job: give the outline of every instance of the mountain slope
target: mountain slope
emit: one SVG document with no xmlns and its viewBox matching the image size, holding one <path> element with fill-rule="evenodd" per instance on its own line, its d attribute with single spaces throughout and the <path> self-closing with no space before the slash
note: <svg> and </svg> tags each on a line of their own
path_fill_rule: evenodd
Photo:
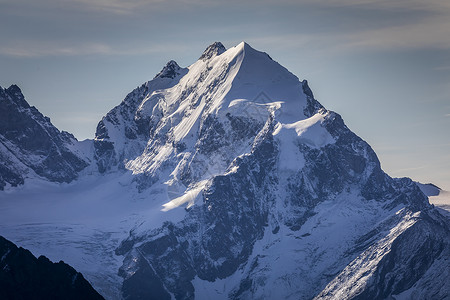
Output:
<svg viewBox="0 0 450 300">
<path fill-rule="evenodd" d="M 349 130 L 339 115 L 324 108 L 317 102 L 308 86 L 264 53 L 255 50 L 244 42 L 224 52 L 220 43 L 209 47 L 197 62 L 172 77 L 165 88 L 149 88 L 137 96 L 133 110 L 127 110 L 129 118 L 114 118 L 120 122 L 110 123 L 108 128 L 136 127 L 144 119 L 147 125 L 139 150 L 131 155 L 121 151 L 130 140 L 127 136 L 109 140 L 122 159 L 114 162 L 131 171 L 141 191 L 166 191 L 167 202 L 163 206 L 163 211 L 186 209 L 177 219 L 168 218 L 161 227 L 150 220 L 137 227 L 116 251 L 125 258 L 121 273 L 124 278 L 123 295 L 131 299 L 144 295 L 173 296 L 178 299 L 218 297 L 223 298 L 278 298 L 309 299 L 320 293 L 337 274 L 371 247 L 380 248 L 383 236 L 377 235 L 368 241 L 363 239 L 377 224 L 386 223 L 381 232 L 396 230 L 403 233 L 392 239 L 398 241 L 410 231 L 420 231 L 406 221 L 419 212 L 429 223 L 433 214 L 425 196 L 410 179 L 391 179 L 382 171 L 378 159 L 370 146 Z M 390 285 L 384 288 L 382 297 L 401 292 L 420 279 L 424 272 L 409 276 L 407 270 L 395 268 L 397 278 L 410 277 L 408 283 L 394 288 Z M 425 243 L 434 240 L 440 241 L 448 236 L 448 227 L 441 234 L 430 234 Z M 330 224 L 338 224 L 343 231 L 337 240 L 326 238 L 336 233 Z M 142 282 L 153 283 L 147 288 L 141 285 L 136 295 L 133 287 Z M 439 259 L 441 251 L 430 251 L 431 261 Z M 293 253 L 287 260 L 279 255 L 288 248 Z M 130 107 L 126 100 L 111 113 Z M 395 217 L 399 211 L 405 211 L 402 218 Z M 380 267 L 384 260 L 371 262 Z M 423 271 L 429 269 L 432 263 L 422 266 Z M 447 249 L 448 243 L 440 243 L 439 247 Z M 375 287 L 367 284 L 364 293 Z M 424 253 L 415 254 L 415 260 L 420 258 Z M 299 253 L 311 251 L 309 257 Z M 310 262 L 311 256 L 319 261 Z M 353 216 L 349 221 L 343 216 Z M 275 289 L 280 284 L 286 288 Z M 382 285 L 374 280 L 374 286 Z"/>
<path fill-rule="evenodd" d="M 45 117 L 34 107 L 29 106 L 18 86 L 13 85 L 6 89 L 0 88 L 0 190 L 4 189 L 6 185 L 15 186 L 24 183 L 25 178 L 42 177 L 55 182 L 70 182 L 78 177 L 78 172 L 85 168 L 89 163 L 84 153 L 77 147 L 79 142 L 69 133 L 60 131 L 52 125 L 49 118 Z"/>
<path fill-rule="evenodd" d="M 446 219 L 434 211 L 412 213 L 405 211 L 399 212 L 404 215 L 396 225 L 390 228 L 390 232 L 383 232 L 379 239 L 364 251 L 337 276 L 326 287 L 315 299 L 386 299 L 393 295 L 404 294 L 395 297 L 399 299 L 409 299 L 414 294 L 414 299 L 444 299 L 450 294 L 450 286 L 447 278 L 450 255 L 450 249 L 449 245 L 450 237 L 448 223 Z"/>
<path fill-rule="evenodd" d="M 0 298 L 5 300 L 10 299 L 103 299 L 83 277 L 81 273 L 76 272 L 73 268 L 61 261 L 58 263 L 53 263 L 43 256 L 36 258 L 27 250 L 18 247 L 9 241 L 0 236 Z"/>
<path fill-rule="evenodd" d="M 12 190 L 5 194 L 0 208 L 7 214 L 0 224 L 0 229 L 41 253 L 56 254 L 43 246 L 60 239 L 60 249 L 70 247 L 69 262 L 82 271 L 98 290 L 113 299 L 232 299 L 393 298 L 404 299 L 413 292 L 420 300 L 448 295 L 448 282 L 438 274 L 449 269 L 449 221 L 434 208 L 417 185 L 408 178 L 392 178 L 383 172 L 376 154 L 367 143 L 352 132 L 337 113 L 327 110 L 315 98 L 307 82 L 299 79 L 265 53 L 254 49 L 244 42 L 227 50 L 221 43 L 216 42 L 208 47 L 196 62 L 184 69 L 171 60 L 154 78 L 134 90 L 99 122 L 93 144 L 95 166 L 100 172 L 82 176 L 70 186 L 27 187 L 20 191 Z M 28 201 L 43 202 L 30 217 L 22 207 Z M 98 240 L 99 246 L 93 247 L 92 239 Z"/>
</svg>

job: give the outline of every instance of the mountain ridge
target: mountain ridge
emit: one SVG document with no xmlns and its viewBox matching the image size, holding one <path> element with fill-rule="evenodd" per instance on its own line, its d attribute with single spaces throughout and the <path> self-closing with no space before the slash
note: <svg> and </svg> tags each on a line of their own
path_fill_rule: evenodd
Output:
<svg viewBox="0 0 450 300">
<path fill-rule="evenodd" d="M 57 263 L 53 263 L 44 256 L 36 258 L 27 249 L 19 248 L 11 242 L 0 236 L 0 295 L 1 299 L 46 299 L 50 298 L 57 299 L 95 299 L 100 300 L 104 298 L 94 290 L 90 284 L 84 279 L 83 275 L 62 261 Z"/>
<path fill-rule="evenodd" d="M 306 80 L 302 81 L 267 55 L 243 42 L 227 50 L 219 42 L 210 45 L 195 63 L 183 69 L 171 60 L 154 78 L 131 92 L 99 122 L 93 144 L 93 173 L 83 181 L 97 180 L 114 190 L 89 188 L 81 194 L 99 207 L 91 206 L 121 235 L 114 239 L 116 256 L 124 258 L 119 269 L 122 297 L 129 299 L 149 298 L 204 299 L 211 297 L 241 299 L 267 298 L 288 299 L 334 298 L 347 294 L 355 299 L 366 297 L 377 299 L 403 297 L 414 292 L 424 299 L 448 293 L 448 283 L 435 275 L 449 266 L 449 221 L 437 212 L 417 185 L 409 178 L 392 178 L 384 172 L 373 149 L 346 126 L 340 115 L 325 108 L 316 100 Z M 66 188 L 75 200 L 84 183 L 79 180 Z M 116 208 L 114 219 L 101 213 L 105 205 Z M 100 280 L 88 272 L 96 286 Z M 403 268 L 395 262 L 403 262 L 411 267 Z M 416 248 L 406 251 L 413 240 Z M 103 229 L 113 236 L 111 228 Z M 435 286 L 426 286 L 432 279 Z M 118 272 L 112 268 L 108 272 Z"/>
<path fill-rule="evenodd" d="M 34 107 L 27 103 L 19 87 L 12 84 L 7 90 L 0 87 L 0 146 L 2 150 L 0 154 L 1 158 L 0 167 L 0 189 L 3 190 L 7 184 L 14 186 L 24 183 L 25 175 L 33 177 L 42 177 L 57 182 L 69 182 L 77 178 L 79 172 L 88 166 L 89 162 L 82 152 L 76 149 L 77 141 L 73 135 L 64 131 L 60 132 L 51 122 L 49 118 L 44 116 Z"/>
</svg>

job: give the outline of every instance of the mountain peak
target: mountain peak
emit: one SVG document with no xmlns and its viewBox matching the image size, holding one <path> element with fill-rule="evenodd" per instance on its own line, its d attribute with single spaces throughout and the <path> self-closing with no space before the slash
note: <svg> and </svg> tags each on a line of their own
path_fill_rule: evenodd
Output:
<svg viewBox="0 0 450 300">
<path fill-rule="evenodd" d="M 154 79 L 159 78 L 170 78 L 172 79 L 179 75 L 179 71 L 181 68 L 174 60 L 170 60 L 164 67 L 154 78 Z"/>
<path fill-rule="evenodd" d="M 254 48 L 250 46 L 247 42 L 243 41 L 241 42 L 237 45 L 237 47 L 245 49 L 253 49 L 254 51 Z"/>
<path fill-rule="evenodd" d="M 3 99 L 8 99 L 17 105 L 24 108 L 28 108 L 30 107 L 28 103 L 26 102 L 21 90 L 17 85 L 13 84 L 8 88 L 2 88 L 0 85 L 0 99 L 5 98 Z"/>
<path fill-rule="evenodd" d="M 20 88 L 15 84 L 12 84 L 7 90 L 11 93 L 18 93 L 22 94 L 22 92 Z"/>
<path fill-rule="evenodd" d="M 261 54 L 265 57 L 270 58 L 268 59 L 273 60 L 266 52 L 260 51 L 252 47 L 251 45 L 244 41 L 243 41 L 236 46 L 234 47 L 238 49 L 239 53 L 240 52 L 246 53 L 247 55 L 251 53 L 256 54 Z"/>
<path fill-rule="evenodd" d="M 81 153 L 74 149 L 75 138 L 67 133 L 62 133 L 51 123 L 49 118 L 44 116 L 34 107 L 30 107 L 18 86 L 13 85 L 6 89 L 0 89 L 0 192 L 8 184 L 15 186 L 23 184 L 25 178 L 32 178 L 36 175 L 57 182 L 69 182 L 78 177 L 78 173 L 88 165 L 88 159 L 83 157 Z M 4 147 L 5 143 L 9 147 Z"/>
<path fill-rule="evenodd" d="M 213 57 L 221 54 L 227 50 L 221 42 L 214 42 L 213 44 L 209 45 L 200 57 L 199 60 L 203 60 L 204 61 L 209 59 Z"/>
</svg>

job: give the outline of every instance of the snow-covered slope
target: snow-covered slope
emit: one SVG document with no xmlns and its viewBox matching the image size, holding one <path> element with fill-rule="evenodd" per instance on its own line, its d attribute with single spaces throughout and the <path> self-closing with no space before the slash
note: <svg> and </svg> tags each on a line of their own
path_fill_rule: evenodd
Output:
<svg viewBox="0 0 450 300">
<path fill-rule="evenodd" d="M 450 237 L 447 219 L 435 211 L 413 213 L 404 209 L 387 221 L 394 224 L 388 227 L 389 231 L 383 226 L 376 227 L 374 231 L 364 238 L 372 238 L 376 237 L 377 241 L 368 247 L 328 284 L 315 299 L 386 299 L 392 296 L 395 299 L 444 299 L 450 295 L 450 286 L 448 282 L 450 251 L 448 243 Z"/>
<path fill-rule="evenodd" d="M 209 47 L 197 62 L 185 69 L 181 69 L 173 60 L 151 81 L 146 83 L 129 94 L 122 104 L 112 110 L 99 124 L 95 140 L 100 171 L 104 171 L 114 165 L 131 170 L 136 174 L 146 174 L 146 182 L 158 180 L 162 172 L 168 168 L 173 179 L 187 184 L 190 179 L 181 177 L 188 172 L 187 168 L 195 169 L 195 164 L 208 162 L 203 170 L 195 171 L 192 180 L 201 181 L 206 173 L 223 172 L 232 159 L 248 151 L 252 141 L 267 120 L 270 109 L 281 113 L 280 120 L 287 124 L 297 121 L 306 117 L 303 112 L 307 106 L 307 100 L 302 91 L 302 83 L 292 74 L 271 59 L 267 54 L 254 50 L 245 42 L 223 53 L 223 45 L 216 43 Z M 216 157 L 206 157 L 209 152 L 215 152 Z M 248 120 L 253 122 L 249 128 L 244 128 Z M 219 145 L 210 144 L 210 137 Z M 161 168 L 164 163 L 173 165 Z M 304 123 L 305 130 L 311 124 Z"/>
<path fill-rule="evenodd" d="M 20 90 L 17 86 L 13 85 L 6 89 L 0 88 L 0 191 L 7 186 L 16 186 L 24 183 L 24 179 L 41 177 L 56 182 L 70 182 L 78 177 L 78 173 L 89 164 L 89 151 L 85 151 L 86 146 L 79 142 L 70 134 L 66 132 L 61 132 L 51 123 L 49 118 L 45 117 L 34 107 L 30 107 Z"/>
<path fill-rule="evenodd" d="M 337 113 L 327 110 L 315 99 L 306 81 L 302 81 L 268 56 L 243 43 L 226 50 L 222 43 L 214 43 L 190 66 L 182 68 L 172 60 L 154 78 L 128 94 L 124 101 L 109 112 L 98 125 L 94 145 L 95 166 L 102 176 L 86 174 L 76 182 L 67 185 L 31 186 L 1 194 L 6 200 L 0 203 L 9 216 L 0 226 L 10 240 L 25 242 L 32 251 L 54 257 L 57 251 L 46 249 L 49 240 L 58 240 L 60 232 L 72 232 L 64 236 L 62 248 L 80 244 L 65 260 L 82 272 L 94 287 L 109 298 L 123 297 L 127 299 L 255 299 L 372 298 L 405 297 L 413 288 L 423 300 L 448 293 L 448 282 L 438 279 L 432 288 L 426 284 L 437 277 L 436 273 L 449 268 L 449 221 L 441 216 L 414 182 L 407 178 L 393 179 L 382 171 L 377 156 L 367 143 L 350 131 Z M 47 213 L 29 214 L 19 210 L 32 199 L 37 200 L 33 193 L 38 188 Z M 27 239 L 35 228 L 39 228 L 39 239 Z M 99 247 L 90 247 L 97 236 Z M 414 249 L 406 249 L 414 242 Z"/>
</svg>

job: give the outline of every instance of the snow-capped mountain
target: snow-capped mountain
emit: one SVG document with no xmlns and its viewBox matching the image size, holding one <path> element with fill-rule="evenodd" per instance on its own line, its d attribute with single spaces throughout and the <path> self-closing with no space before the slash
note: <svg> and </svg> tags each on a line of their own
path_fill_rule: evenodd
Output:
<svg viewBox="0 0 450 300">
<path fill-rule="evenodd" d="M 6 185 L 15 186 L 24 183 L 24 178 L 42 177 L 55 182 L 70 182 L 78 177 L 78 173 L 86 167 L 89 162 L 74 136 L 64 131 L 60 132 L 51 122 L 49 118 L 42 115 L 35 107 L 31 107 L 26 101 L 19 87 L 13 85 L 6 89 L 0 88 L 0 190 L 4 189 Z"/>
<path fill-rule="evenodd" d="M 441 299 L 450 295 L 450 287 L 445 276 L 450 270 L 449 221 L 430 205 L 427 198 L 413 181 L 407 178 L 393 179 L 383 172 L 376 155 L 367 143 L 350 131 L 337 113 L 327 110 L 315 99 L 306 81 L 302 81 L 263 52 L 257 51 L 244 42 L 227 50 L 218 41 L 208 47 L 196 62 L 184 69 L 172 60 L 154 78 L 128 94 L 124 101 L 110 111 L 98 124 L 92 154 L 96 171 L 63 188 L 46 188 L 43 194 L 65 194 L 67 203 L 51 202 L 60 212 L 69 204 L 71 216 L 64 220 L 75 240 L 82 237 L 91 243 L 85 229 L 76 229 L 80 222 L 102 234 L 99 249 L 82 252 L 105 267 L 102 278 L 89 266 L 83 266 L 83 256 L 77 253 L 75 262 L 64 258 L 82 272 L 100 292 L 110 298 L 143 299 L 378 299 L 394 298 Z M 32 193 L 33 187 L 20 191 L 11 190 L 4 194 L 6 211 L 24 220 L 30 219 L 14 208 L 16 199 Z M 24 232 L 16 232 L 17 218 L 1 228 L 20 240 L 25 240 Z M 120 260 L 119 264 L 112 263 L 111 244 Z M 45 253 L 43 247 L 30 242 L 29 248 Z M 54 216 L 46 215 L 39 222 L 56 222 Z"/>
</svg>

